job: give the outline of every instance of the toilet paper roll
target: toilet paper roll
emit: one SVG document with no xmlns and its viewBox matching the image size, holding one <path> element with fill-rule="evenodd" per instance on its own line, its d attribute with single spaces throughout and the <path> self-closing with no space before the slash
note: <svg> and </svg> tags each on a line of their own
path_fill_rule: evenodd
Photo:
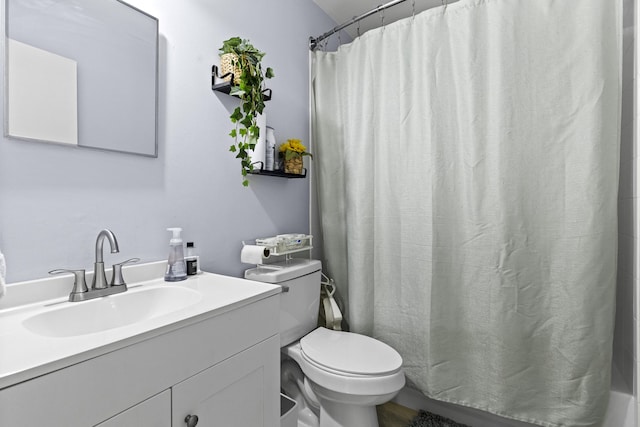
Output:
<svg viewBox="0 0 640 427">
<path fill-rule="evenodd" d="M 241 251 L 241 262 L 248 264 L 262 264 L 265 259 L 269 258 L 270 254 L 270 250 L 264 246 L 252 245 L 244 245 Z"/>
</svg>

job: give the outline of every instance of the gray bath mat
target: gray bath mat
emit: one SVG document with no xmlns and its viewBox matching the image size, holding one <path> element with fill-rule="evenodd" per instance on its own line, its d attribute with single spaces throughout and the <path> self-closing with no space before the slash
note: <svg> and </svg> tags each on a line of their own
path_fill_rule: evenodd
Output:
<svg viewBox="0 0 640 427">
<path fill-rule="evenodd" d="M 411 422 L 407 427 L 471 427 L 464 424 L 461 424 L 442 416 L 421 410 L 420 409 L 419 413 Z"/>
</svg>

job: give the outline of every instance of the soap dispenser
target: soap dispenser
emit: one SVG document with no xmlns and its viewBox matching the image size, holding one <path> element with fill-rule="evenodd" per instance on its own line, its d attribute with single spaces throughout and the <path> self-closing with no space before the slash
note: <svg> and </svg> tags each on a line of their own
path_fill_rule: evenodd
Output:
<svg viewBox="0 0 640 427">
<path fill-rule="evenodd" d="M 169 243 L 169 254 L 166 272 L 164 277 L 165 281 L 171 282 L 184 280 L 187 278 L 185 261 L 184 256 L 183 242 L 181 236 L 182 228 L 167 228 L 167 231 L 174 233 Z"/>
</svg>

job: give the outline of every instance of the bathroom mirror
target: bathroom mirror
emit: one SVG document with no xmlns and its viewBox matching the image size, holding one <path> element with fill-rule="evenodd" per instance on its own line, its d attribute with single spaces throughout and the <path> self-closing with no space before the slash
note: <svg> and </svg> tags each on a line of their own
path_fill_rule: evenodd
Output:
<svg viewBox="0 0 640 427">
<path fill-rule="evenodd" d="M 158 23 L 157 19 L 119 0 L 6 0 L 6 29 L 5 136 L 22 140 L 41 141 L 157 157 Z"/>
</svg>

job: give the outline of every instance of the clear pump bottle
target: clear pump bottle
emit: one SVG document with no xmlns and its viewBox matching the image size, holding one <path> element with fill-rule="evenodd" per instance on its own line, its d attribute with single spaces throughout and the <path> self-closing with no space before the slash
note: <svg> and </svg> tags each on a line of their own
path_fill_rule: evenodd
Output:
<svg viewBox="0 0 640 427">
<path fill-rule="evenodd" d="M 183 242 L 180 234 L 182 230 L 181 228 L 167 228 L 167 231 L 173 232 L 173 236 L 169 243 L 169 254 L 166 272 L 164 277 L 165 281 L 171 282 L 184 280 L 187 278 L 186 267 L 184 256 Z"/>
</svg>

